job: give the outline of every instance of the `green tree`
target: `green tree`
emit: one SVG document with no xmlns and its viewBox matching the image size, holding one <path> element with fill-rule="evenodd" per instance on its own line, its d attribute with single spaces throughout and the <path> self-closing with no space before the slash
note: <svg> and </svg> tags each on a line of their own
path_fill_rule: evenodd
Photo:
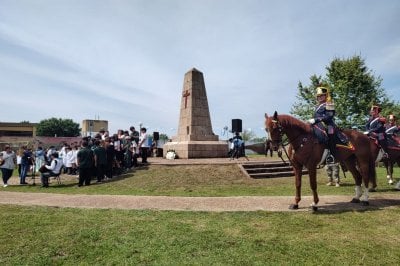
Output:
<svg viewBox="0 0 400 266">
<path fill-rule="evenodd" d="M 162 132 L 159 136 L 160 140 L 164 140 L 165 141 L 169 139 L 168 135 L 163 133 Z"/>
<path fill-rule="evenodd" d="M 40 121 L 37 127 L 37 135 L 40 136 L 47 136 L 68 137 L 75 137 L 80 135 L 80 131 L 79 124 L 78 124 L 72 121 L 74 120 L 69 119 L 53 118 L 49 118 L 51 119 L 47 119 Z"/>
<path fill-rule="evenodd" d="M 306 120 L 312 117 L 316 103 L 315 94 L 316 89 L 322 80 L 321 76 L 312 75 L 310 78 L 311 82 L 311 86 L 304 86 L 300 81 L 298 84 L 298 92 L 296 96 L 296 101 L 292 107 L 291 114 L 293 114 L 301 119 Z"/>
<path fill-rule="evenodd" d="M 297 101 L 292 108 L 291 113 L 300 118 L 305 120 L 312 117 L 316 103 L 315 95 L 316 89 L 319 85 L 329 86 L 332 98 L 335 104 L 336 116 L 336 121 L 339 126 L 347 128 L 354 126 L 362 127 L 366 122 L 371 104 L 379 104 L 383 109 L 383 115 L 389 114 L 394 110 L 398 110 L 399 105 L 389 99 L 381 85 L 382 81 L 381 77 L 375 77 L 372 70 L 369 70 L 364 61 L 360 56 L 355 56 L 345 59 L 335 58 L 326 68 L 327 72 L 325 77 L 317 76 L 315 74 L 310 77 L 311 83 L 308 87 L 299 82 L 298 87 Z"/>
<path fill-rule="evenodd" d="M 244 130 L 241 135 L 243 140 L 243 141 L 247 141 L 251 140 L 256 137 L 256 135 L 253 131 L 249 130 Z"/>
<path fill-rule="evenodd" d="M 251 140 L 255 143 L 264 143 L 266 141 L 266 137 L 256 137 Z"/>
</svg>

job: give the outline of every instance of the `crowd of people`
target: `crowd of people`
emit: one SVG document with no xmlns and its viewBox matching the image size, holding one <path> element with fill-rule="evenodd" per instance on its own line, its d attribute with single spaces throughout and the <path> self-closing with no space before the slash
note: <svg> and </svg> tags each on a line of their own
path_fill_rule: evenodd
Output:
<svg viewBox="0 0 400 266">
<path fill-rule="evenodd" d="M 55 146 L 51 146 L 46 149 L 40 146 L 34 150 L 26 146 L 22 146 L 16 153 L 12 150 L 10 145 L 6 145 L 4 149 L 0 154 L 0 167 L 2 172 L 3 186 L 7 187 L 14 169 L 18 168 L 19 182 L 20 185 L 26 185 L 28 173 L 40 175 L 41 183 L 43 187 L 49 187 L 49 178 L 58 176 L 61 174 L 74 175 L 78 175 L 78 186 L 89 185 L 94 177 L 98 183 L 108 180 L 133 168 L 139 166 L 138 158 L 141 158 L 141 164 L 148 164 L 147 159 L 152 143 L 149 142 L 146 128 L 141 128 L 139 133 L 132 125 L 129 131 L 120 130 L 116 133 L 110 136 L 108 131 L 102 130 L 93 137 L 83 137 L 80 142 L 68 143 L 64 143 L 58 151 Z"/>
</svg>

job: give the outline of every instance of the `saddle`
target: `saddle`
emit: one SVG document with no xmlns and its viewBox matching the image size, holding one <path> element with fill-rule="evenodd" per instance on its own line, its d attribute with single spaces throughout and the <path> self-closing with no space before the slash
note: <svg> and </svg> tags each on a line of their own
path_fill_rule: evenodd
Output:
<svg viewBox="0 0 400 266">
<path fill-rule="evenodd" d="M 322 128 L 317 125 L 313 125 L 312 127 L 313 135 L 317 138 L 319 143 L 327 145 L 328 143 L 329 138 L 327 132 L 325 128 Z M 349 146 L 349 140 L 347 136 L 338 128 L 336 128 L 334 132 L 334 140 L 336 145 L 347 146 Z"/>
<path fill-rule="evenodd" d="M 348 146 L 349 144 L 349 140 L 347 136 L 341 131 L 343 130 L 337 129 L 335 132 L 335 144 L 338 145 L 336 144 Z"/>
<path fill-rule="evenodd" d="M 400 138 L 395 136 L 387 135 L 387 143 L 388 149 L 393 149 L 400 150 Z"/>
</svg>

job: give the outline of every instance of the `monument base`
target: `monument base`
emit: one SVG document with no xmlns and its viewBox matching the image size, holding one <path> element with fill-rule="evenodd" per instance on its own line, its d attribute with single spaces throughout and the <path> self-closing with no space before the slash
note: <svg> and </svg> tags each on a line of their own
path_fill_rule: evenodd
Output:
<svg viewBox="0 0 400 266">
<path fill-rule="evenodd" d="M 229 149 L 227 141 L 177 141 L 173 142 L 169 142 L 164 144 L 163 149 L 163 156 L 164 158 L 169 150 L 174 150 L 178 158 L 186 159 L 195 158 L 220 158 L 227 157 Z"/>
</svg>

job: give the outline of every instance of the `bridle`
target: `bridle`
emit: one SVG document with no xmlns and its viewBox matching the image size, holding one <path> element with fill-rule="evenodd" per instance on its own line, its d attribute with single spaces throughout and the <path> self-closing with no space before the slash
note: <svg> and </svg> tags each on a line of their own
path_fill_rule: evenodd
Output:
<svg viewBox="0 0 400 266">
<path fill-rule="evenodd" d="M 279 120 L 275 120 L 273 119 L 271 120 L 274 126 L 274 128 L 277 128 L 279 134 L 277 139 L 272 138 L 271 134 L 269 131 L 271 141 L 273 142 L 271 143 L 279 148 L 281 145 L 283 148 L 283 137 L 284 133 L 283 132 L 283 128 Z"/>
<path fill-rule="evenodd" d="M 292 144 L 292 145 L 295 151 L 302 147 L 304 143 L 308 140 L 306 137 L 302 140 L 299 146 L 295 147 L 292 143 L 296 143 L 296 140 L 303 135 L 302 133 L 298 134 L 291 142 L 288 138 L 286 143 L 285 144 L 282 137 L 286 134 L 283 132 L 283 127 L 278 119 L 271 119 L 271 120 L 273 124 L 274 128 L 277 128 L 279 135 L 278 133 L 278 137 L 279 138 L 273 139 L 269 131 L 271 141 L 273 145 L 277 146 L 279 150 L 279 146 L 280 147 L 282 148 L 291 164 L 292 164 L 292 162 L 286 150 L 285 146 Z M 283 153 L 278 151 L 278 154 L 284 163 L 285 161 L 283 158 L 282 154 Z"/>
<path fill-rule="evenodd" d="M 270 131 L 266 128 L 266 131 L 268 131 L 273 146 L 276 146 L 278 151 L 278 155 L 283 162 L 285 165 L 286 163 L 286 162 L 280 149 L 279 150 L 280 146 L 284 151 L 291 165 L 293 164 L 286 150 L 285 146 L 283 142 L 283 134 L 284 136 L 283 128 L 279 120 L 271 119 L 274 128 L 277 128 L 279 134 L 277 139 L 272 138 Z"/>
</svg>

